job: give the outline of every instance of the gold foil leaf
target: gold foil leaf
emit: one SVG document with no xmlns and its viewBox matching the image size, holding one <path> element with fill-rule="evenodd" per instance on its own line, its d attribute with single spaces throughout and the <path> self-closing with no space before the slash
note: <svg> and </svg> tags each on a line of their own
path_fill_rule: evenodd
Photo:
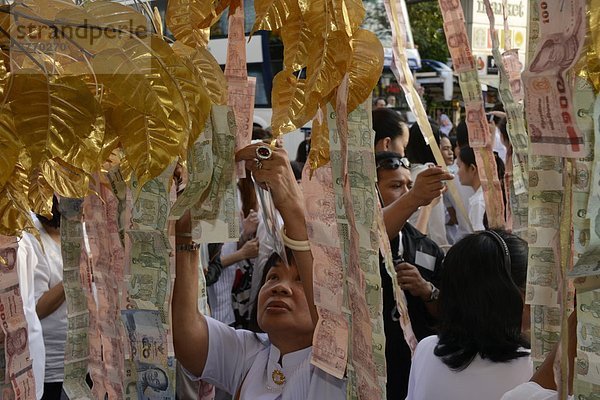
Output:
<svg viewBox="0 0 600 400">
<path fill-rule="evenodd" d="M 29 178 L 30 185 L 28 195 L 29 203 L 33 212 L 44 216 L 50 218 L 52 214 L 52 206 L 53 190 L 44 177 L 39 169 L 35 168 L 30 175 Z"/>
<path fill-rule="evenodd" d="M 20 139 L 31 156 L 33 165 L 37 165 L 43 158 L 47 157 L 46 153 L 47 149 L 47 141 L 50 125 L 50 112 L 51 108 L 49 92 L 49 84 L 45 75 L 34 73 L 23 72 L 11 75 L 9 81 L 9 91 L 6 95 L 13 113 L 15 125 L 18 132 L 28 132 L 20 136 Z"/>
<path fill-rule="evenodd" d="M 310 28 L 305 22 L 300 13 L 298 8 L 296 8 L 295 13 L 287 22 L 284 29 L 281 30 L 281 37 L 284 47 L 284 68 L 288 68 L 294 71 L 298 71 L 306 66 L 307 56 L 307 44 L 313 40 Z"/>
<path fill-rule="evenodd" d="M 224 74 L 216 60 L 208 50 L 204 48 L 193 49 L 179 42 L 175 42 L 172 47 L 176 54 L 189 60 L 195 67 L 200 79 L 208 93 L 213 104 L 224 105 L 227 103 L 227 83 Z"/>
<path fill-rule="evenodd" d="M 256 14 L 256 19 L 251 33 L 261 30 L 275 31 L 282 27 L 290 15 L 290 9 L 296 8 L 299 11 L 296 0 L 254 0 L 254 6 Z"/>
<path fill-rule="evenodd" d="M 305 80 L 299 78 L 290 70 L 283 70 L 276 75 L 273 80 L 272 103 L 273 103 L 272 126 L 272 134 L 276 138 L 283 134 L 293 131 L 301 127 L 312 118 L 307 115 L 308 106 L 305 101 Z"/>
<path fill-rule="evenodd" d="M 589 24 L 588 37 L 589 45 L 587 49 L 587 58 L 588 64 L 587 66 L 589 79 L 593 86 L 596 94 L 600 93 L 600 0 L 590 0 L 588 7 Z"/>
<path fill-rule="evenodd" d="M 201 42 L 205 33 L 204 29 L 208 28 L 216 22 L 222 13 L 229 4 L 229 0 L 171 0 L 167 3 L 166 18 L 166 22 L 169 29 L 173 34 L 177 40 L 195 48 L 197 43 Z"/>
<path fill-rule="evenodd" d="M 26 0 L 18 2 L 24 6 L 23 9 L 19 8 L 18 11 L 25 9 L 41 18 L 49 20 L 55 20 L 58 13 L 64 10 L 73 9 L 81 9 L 74 2 L 63 0 Z"/>
<path fill-rule="evenodd" d="M 361 29 L 355 32 L 352 38 L 351 44 L 353 49 L 352 58 L 348 71 L 349 75 L 349 85 L 348 109 L 349 114 L 367 99 L 380 78 L 383 67 L 384 57 L 383 47 L 376 35 L 369 31 Z"/>
<path fill-rule="evenodd" d="M 84 60 L 81 50 L 93 55 L 105 49 L 112 48 L 120 48 L 123 42 L 132 35 L 127 32 L 121 34 L 110 28 L 106 28 L 107 24 L 105 24 L 82 8 L 78 7 L 73 9 L 71 8 L 60 11 L 57 15 L 55 25 L 61 39 L 53 39 L 53 43 L 61 52 L 69 54 L 74 60 Z"/>
<path fill-rule="evenodd" d="M 81 79 L 75 76 L 66 76 L 52 79 L 48 89 L 51 102 L 49 135 L 46 143 L 51 156 L 60 158 L 64 163 L 70 164 L 90 174 L 98 169 L 100 165 L 99 155 L 104 139 L 104 114 L 100 105 L 87 86 Z"/>
<path fill-rule="evenodd" d="M 0 191 L 0 234 L 8 236 L 17 236 L 24 230 L 33 230 L 34 228 L 30 215 L 30 207 L 27 195 L 28 191 L 29 183 L 25 167 L 21 163 L 17 163 L 10 178 Z"/>
<path fill-rule="evenodd" d="M 175 109 L 179 115 L 183 117 L 184 124 L 176 130 L 182 131 L 184 135 L 188 135 L 191 128 L 191 124 L 188 117 L 188 112 L 185 98 L 178 84 L 178 80 L 185 80 L 191 73 L 186 67 L 182 65 L 178 56 L 176 56 L 170 46 L 160 37 L 153 35 L 151 39 L 151 48 L 148 47 L 145 42 L 134 40 L 129 40 L 125 45 L 123 51 L 136 66 L 141 73 L 145 74 L 147 80 L 150 84 L 152 89 L 158 96 L 160 103 L 168 116 Z M 183 144 L 183 135 L 181 138 Z"/>
<path fill-rule="evenodd" d="M 4 186 L 6 182 L 12 174 L 23 146 L 21 142 L 19 141 L 12 114 L 9 107 L 5 106 L 0 108 L 0 187 Z"/>
<path fill-rule="evenodd" d="M 73 198 L 81 198 L 86 196 L 89 191 L 89 183 L 90 175 L 82 170 L 64 162 L 60 158 L 56 157 L 52 159 L 49 159 L 42 163 L 40 167 L 42 175 L 46 181 L 52 188 L 54 192 L 62 197 Z"/>
<path fill-rule="evenodd" d="M 365 16 L 365 9 L 361 0 L 340 0 L 334 1 L 330 0 L 330 7 L 333 11 L 333 16 L 332 21 L 334 30 L 339 30 L 345 32 L 347 36 L 352 36 L 355 31 L 360 27 Z"/>
<path fill-rule="evenodd" d="M 319 110 L 317 115 L 313 120 L 312 124 L 311 143 L 311 148 L 308 157 L 308 162 L 312 172 L 313 171 L 322 166 L 327 164 L 330 160 L 329 129 L 326 116 L 327 108 L 324 106 Z"/>
<path fill-rule="evenodd" d="M 145 34 L 150 32 L 148 20 L 146 17 L 131 7 L 112 1 L 92 1 L 84 4 L 84 9 L 99 22 L 103 26 L 110 27 L 135 34 Z"/>
<path fill-rule="evenodd" d="M 163 120 L 151 115 L 144 115 L 131 108 L 124 107 L 112 110 L 109 121 L 118 133 L 125 155 L 139 182 L 139 187 L 143 187 L 146 182 L 158 176 L 178 156 L 180 144 L 180 133 L 176 129 L 182 125 L 183 118 L 174 111 L 166 124 Z"/>
<path fill-rule="evenodd" d="M 92 61 L 92 65 L 97 74 L 98 82 L 108 89 L 121 102 L 135 109 L 139 112 L 159 118 L 166 121 L 167 117 L 158 96 L 153 89 L 143 73 L 139 69 L 129 58 L 124 52 L 118 49 L 107 49 L 98 54 Z"/>
<path fill-rule="evenodd" d="M 352 56 L 352 50 L 350 46 L 349 39 L 343 31 L 334 31 L 325 36 L 318 37 L 308 46 L 307 75 L 307 82 L 306 86 L 307 98 L 307 107 L 316 109 L 326 99 L 331 96 L 332 92 L 340 83 L 348 68 L 349 62 Z M 315 115 L 308 115 L 311 118 Z"/>
</svg>

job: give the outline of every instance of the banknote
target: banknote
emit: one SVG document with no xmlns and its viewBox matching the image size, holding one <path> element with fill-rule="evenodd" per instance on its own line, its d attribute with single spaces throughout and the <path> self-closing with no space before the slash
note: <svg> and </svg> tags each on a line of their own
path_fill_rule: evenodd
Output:
<svg viewBox="0 0 600 400">
<path fill-rule="evenodd" d="M 575 120 L 575 111 L 573 107 L 573 90 L 566 75 L 578 59 L 583 45 L 586 27 L 586 3 L 582 0 L 568 0 L 564 2 L 543 2 L 539 3 L 540 36 L 535 55 L 523 75 L 523 83 L 525 87 L 525 107 L 533 154 L 546 155 L 560 155 L 573 158 L 582 157 L 589 152 L 584 138 Z"/>
<path fill-rule="evenodd" d="M 578 349 L 575 364 L 575 368 L 576 378 L 575 383 L 576 393 L 582 393 L 578 391 L 591 386 L 600 385 L 600 316 L 598 308 L 600 304 L 600 290 L 594 290 L 586 292 L 578 292 L 577 297 L 577 318 L 578 322 L 577 331 L 577 343 Z M 580 398 L 586 398 L 581 395 Z"/>
<path fill-rule="evenodd" d="M 62 198 L 59 204 L 61 215 L 61 250 L 63 261 L 63 281 L 67 306 L 67 337 L 65 345 L 65 371 L 63 387 L 69 398 L 86 399 L 92 399 L 92 393 L 84 380 L 88 370 L 88 358 L 89 354 L 88 339 L 89 320 L 88 305 L 88 299 L 82 287 L 81 268 L 81 255 L 83 248 L 82 208 L 83 200 Z"/>
<path fill-rule="evenodd" d="M 311 363 L 326 372 L 341 379 L 345 374 L 348 357 L 348 332 L 349 330 L 347 316 L 341 313 L 336 313 L 321 307 L 317 307 L 319 318 L 313 338 L 313 351 L 311 357 Z"/>
<path fill-rule="evenodd" d="M 170 208 L 169 195 L 175 163 L 172 163 L 156 178 L 149 181 L 139 188 L 136 177 L 132 177 L 131 184 L 131 188 L 135 195 L 133 206 L 131 213 L 131 220 L 133 229 L 162 230 L 166 229 L 166 226 Z"/>
<path fill-rule="evenodd" d="M 15 237 L 0 236 L 0 312 L 1 328 L 5 338 L 0 349 L 4 376 L 0 386 L 4 398 L 21 398 L 29 400 L 36 398 L 35 380 L 32 371 L 32 363 L 29 350 L 28 341 L 27 323 L 24 313 L 17 272 L 17 253 L 18 245 Z"/>
<path fill-rule="evenodd" d="M 135 366 L 137 374 L 137 391 L 138 399 L 142 398 L 150 400 L 175 400 L 175 359 L 170 357 L 165 366 L 153 364 L 148 364 L 141 362 L 136 362 Z"/>
<path fill-rule="evenodd" d="M 182 193 L 180 193 L 171 209 L 170 214 L 170 219 L 177 219 L 181 217 L 185 211 L 200 201 L 211 181 L 213 166 L 212 141 L 213 130 L 211 118 L 207 118 L 206 125 L 202 135 L 196 141 L 188 150 L 187 170 L 189 179 Z"/>
<path fill-rule="evenodd" d="M 373 138 L 370 123 L 369 100 L 348 115 L 346 108 L 347 90 L 347 76 L 338 89 L 335 113 L 330 111 L 330 149 L 334 188 L 336 196 L 336 210 L 340 240 L 345 257 L 348 294 L 348 307 L 350 311 L 351 331 L 350 349 L 351 363 L 357 372 L 356 379 L 357 391 L 361 399 L 380 398 L 385 395 L 385 352 L 381 345 L 380 339 L 383 335 L 382 313 L 381 296 L 368 297 L 374 304 L 367 304 L 367 280 L 374 287 L 381 287 L 381 280 L 378 267 L 374 268 L 368 257 L 378 253 L 379 244 L 376 238 L 377 226 L 374 212 L 361 213 L 362 202 L 365 206 L 370 198 L 371 204 L 376 205 L 374 155 L 372 149 Z M 374 264 L 378 266 L 378 255 Z"/>
<path fill-rule="evenodd" d="M 232 107 L 234 111 L 236 122 L 235 148 L 238 150 L 250 144 L 252 138 L 254 107 L 254 102 L 256 86 L 256 77 L 250 77 L 246 79 L 241 79 L 225 75 L 228 81 L 228 105 Z M 236 168 L 238 177 L 243 179 L 246 175 L 245 162 L 238 162 Z"/>
<path fill-rule="evenodd" d="M 126 329 L 132 358 L 137 361 L 141 361 L 147 364 L 159 363 L 168 357 L 166 344 L 167 338 L 167 333 L 164 328 L 160 313 L 156 311 L 136 309 L 134 310 L 123 310 L 122 315 L 123 323 Z"/>
<path fill-rule="evenodd" d="M 590 194 L 588 206 L 588 217 L 590 220 L 590 246 L 596 246 L 600 245 L 600 160 L 598 156 L 600 153 L 600 96 L 595 101 L 593 110 L 594 132 L 594 151 L 595 157 L 592 166 L 592 177 L 591 182 L 593 182 L 590 188 Z"/>
<path fill-rule="evenodd" d="M 407 102 L 411 111 L 415 114 L 417 122 L 423 134 L 430 146 L 436 161 L 438 165 L 445 166 L 444 160 L 433 134 L 432 128 L 428 121 L 428 117 L 420 95 L 416 89 L 416 84 L 406 56 L 406 48 L 405 37 L 407 37 L 407 24 L 408 16 L 404 15 L 406 9 L 403 1 L 399 0 L 385 0 L 384 4 L 388 18 L 391 24 L 393 61 L 391 67 L 392 71 L 405 93 Z M 447 182 L 448 192 L 455 205 L 459 218 L 470 226 L 468 215 L 458 191 L 456 180 Z M 450 13 L 462 13 L 459 2 L 451 0 L 443 2 L 443 9 Z M 410 342 L 414 342 L 411 338 Z"/>
<path fill-rule="evenodd" d="M 552 350 L 556 344 L 560 340 L 561 320 L 561 312 L 558 306 L 531 305 L 532 328 L 531 341 L 531 351 L 534 362 L 539 365 Z"/>
<path fill-rule="evenodd" d="M 239 211 L 236 183 L 234 177 L 234 158 L 236 123 L 233 111 L 227 107 L 212 105 L 211 116 L 213 128 L 213 154 L 214 160 L 211 184 L 207 190 L 207 195 L 191 208 L 192 228 L 192 236 L 195 241 L 205 243 L 214 243 L 235 241 L 239 240 Z"/>
<path fill-rule="evenodd" d="M 303 173 L 302 188 L 305 201 L 307 229 L 314 261 L 313 272 L 314 298 L 315 304 L 330 311 L 340 313 L 343 302 L 343 268 L 336 222 L 335 195 L 333 188 L 331 166 L 326 165 L 313 172 L 312 178 L 309 178 L 310 171 L 306 168 Z"/>
<path fill-rule="evenodd" d="M 107 177 L 109 180 L 111 189 L 114 196 L 117 200 L 117 207 L 112 218 L 115 218 L 117 223 L 119 236 L 122 246 L 125 246 L 125 232 L 127 217 L 126 209 L 127 185 L 119 167 L 114 167 L 107 172 Z"/>
</svg>

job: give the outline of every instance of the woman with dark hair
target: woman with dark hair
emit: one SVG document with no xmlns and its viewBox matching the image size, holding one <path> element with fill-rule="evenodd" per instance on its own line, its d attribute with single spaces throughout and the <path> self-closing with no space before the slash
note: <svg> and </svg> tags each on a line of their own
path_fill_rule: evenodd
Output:
<svg viewBox="0 0 600 400">
<path fill-rule="evenodd" d="M 468 216 L 474 231 L 481 231 L 488 228 L 484 197 L 474 151 L 472 147 L 466 146 L 461 148 L 457 160 L 459 181 L 463 185 L 472 187 L 474 193 L 469 199 Z M 504 179 L 505 169 L 504 164 L 496 152 L 494 154 L 498 176 L 501 186 L 502 191 L 504 194 Z"/>
<path fill-rule="evenodd" d="M 528 252 L 527 242 L 516 236 L 502 231 L 483 231 L 465 237 L 451 248 L 445 257 L 439 300 L 439 334 L 423 339 L 416 348 L 410 375 L 408 400 L 434 399 L 457 400 L 498 400 L 506 392 L 530 379 L 533 370 L 527 341 L 521 331 L 523 314 Z"/>
<path fill-rule="evenodd" d="M 267 271 L 265 283 L 260 289 L 257 302 L 257 321 L 264 334 L 258 334 L 245 330 L 236 330 L 198 312 L 197 251 L 190 237 L 191 224 L 189 212 L 176 222 L 176 276 L 173 293 L 172 308 L 173 337 L 176 358 L 189 373 L 230 393 L 236 399 L 287 400 L 328 399 L 341 400 L 346 398 L 346 380 L 336 378 L 310 364 L 313 332 L 318 318 L 313 298 L 312 270 L 313 258 L 310 249 L 305 221 L 303 196 L 293 174 L 286 151 L 281 148 L 272 148 L 257 143 L 240 150 L 236 155 L 236 161 L 246 161 L 246 166 L 261 187 L 269 187 L 274 205 L 281 215 L 284 225 L 281 236 L 285 245 L 292 250 L 290 257 L 283 254 L 269 258 L 275 264 Z"/>
<path fill-rule="evenodd" d="M 445 224 L 446 222 L 445 207 L 440 198 L 433 201 L 430 205 L 423 207 L 412 215 L 409 220 L 418 230 L 427 235 L 439 246 L 447 249 L 449 246 L 446 235 L 446 229 Z M 411 165 L 411 173 L 413 181 L 416 179 L 417 175 L 436 164 L 436 161 L 429 143 L 427 143 L 418 124 L 414 124 L 410 129 L 410 140 L 406 146 L 405 153 Z M 431 126 L 435 140 L 439 146 L 440 143 L 440 134 L 439 127 L 432 118 L 429 122 Z"/>
</svg>

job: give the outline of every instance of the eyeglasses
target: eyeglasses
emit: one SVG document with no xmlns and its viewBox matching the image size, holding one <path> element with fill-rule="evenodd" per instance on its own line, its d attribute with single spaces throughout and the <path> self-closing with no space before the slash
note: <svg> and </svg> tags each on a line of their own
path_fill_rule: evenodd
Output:
<svg viewBox="0 0 600 400">
<path fill-rule="evenodd" d="M 394 170 L 400 168 L 401 166 L 407 169 L 410 169 L 410 161 L 405 157 L 400 158 L 398 157 L 394 157 L 392 158 L 388 158 L 384 159 L 377 163 L 377 169 L 382 168 L 388 170 Z"/>
</svg>

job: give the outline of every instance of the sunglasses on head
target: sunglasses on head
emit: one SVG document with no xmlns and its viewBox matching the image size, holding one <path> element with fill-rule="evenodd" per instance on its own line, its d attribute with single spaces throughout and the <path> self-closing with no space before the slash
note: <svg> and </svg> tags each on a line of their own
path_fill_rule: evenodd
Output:
<svg viewBox="0 0 600 400">
<path fill-rule="evenodd" d="M 397 169 L 401 167 L 408 169 L 410 169 L 410 164 L 409 160 L 405 157 L 395 157 L 391 158 L 387 158 L 380 161 L 377 165 L 377 169 L 382 168 L 388 170 Z"/>
</svg>

